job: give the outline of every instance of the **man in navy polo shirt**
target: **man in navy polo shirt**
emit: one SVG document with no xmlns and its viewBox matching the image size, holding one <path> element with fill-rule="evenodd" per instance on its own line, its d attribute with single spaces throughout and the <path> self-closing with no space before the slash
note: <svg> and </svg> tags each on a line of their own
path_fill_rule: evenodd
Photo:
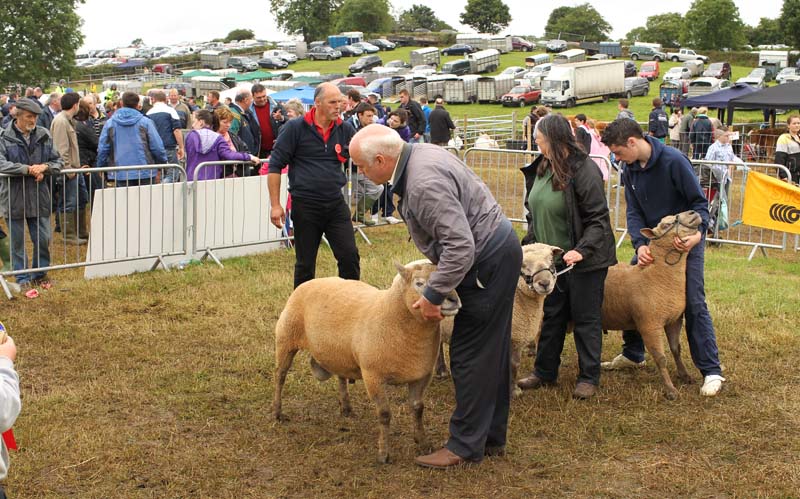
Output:
<svg viewBox="0 0 800 499">
<path fill-rule="evenodd" d="M 343 97 L 337 86 L 324 82 L 316 88 L 314 107 L 301 119 L 290 120 L 284 124 L 272 151 L 269 161 L 268 183 L 271 208 L 270 219 L 274 226 L 281 228 L 285 222 L 285 213 L 280 201 L 281 169 L 289 164 L 289 189 L 292 196 L 292 219 L 294 226 L 296 258 L 294 277 L 294 288 L 315 277 L 316 259 L 322 236 L 326 236 L 338 264 L 338 277 L 356 280 L 360 279 L 360 260 L 355 241 L 349 206 L 341 192 L 346 180 L 343 164 L 349 160 L 349 143 L 355 131 L 351 124 L 342 121 L 339 115 L 339 106 Z"/>
</svg>

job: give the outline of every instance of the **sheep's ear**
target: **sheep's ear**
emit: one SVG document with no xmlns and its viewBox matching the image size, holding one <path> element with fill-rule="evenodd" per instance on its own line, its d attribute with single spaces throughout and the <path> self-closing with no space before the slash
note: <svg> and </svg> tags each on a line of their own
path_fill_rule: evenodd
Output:
<svg viewBox="0 0 800 499">
<path fill-rule="evenodd" d="M 640 230 L 641 235 L 649 239 L 653 239 L 656 235 L 654 231 L 652 229 L 648 228 L 644 228 Z"/>
<path fill-rule="evenodd" d="M 563 249 L 553 246 L 551 247 L 552 255 L 555 259 L 556 258 L 564 253 Z"/>
<path fill-rule="evenodd" d="M 411 270 L 409 269 L 405 266 L 395 261 L 394 264 L 400 276 L 407 282 L 410 280 L 411 276 Z"/>
</svg>

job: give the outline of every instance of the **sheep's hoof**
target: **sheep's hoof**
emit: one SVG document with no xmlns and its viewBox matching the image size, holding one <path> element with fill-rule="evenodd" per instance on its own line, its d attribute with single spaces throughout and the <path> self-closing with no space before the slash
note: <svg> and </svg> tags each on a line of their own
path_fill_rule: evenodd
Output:
<svg viewBox="0 0 800 499">
<path fill-rule="evenodd" d="M 389 464 L 390 460 L 388 454 L 379 454 L 377 459 L 378 463 L 383 464 Z"/>
<path fill-rule="evenodd" d="M 511 393 L 511 399 L 516 398 L 522 395 L 523 392 L 522 391 L 520 388 L 515 386 L 512 390 Z"/>
<path fill-rule="evenodd" d="M 688 385 L 694 384 L 695 380 L 687 373 L 685 374 L 678 374 L 678 377 L 680 381 L 684 384 L 690 384 Z"/>
<path fill-rule="evenodd" d="M 419 440 L 415 437 L 415 441 L 417 448 L 421 455 L 427 455 L 435 450 L 429 441 L 426 439 Z"/>
<path fill-rule="evenodd" d="M 677 390 L 673 389 L 665 392 L 665 395 L 668 400 L 675 400 L 678 398 L 678 394 Z"/>
<path fill-rule="evenodd" d="M 344 417 L 352 417 L 353 415 L 352 407 L 348 405 L 341 408 L 341 415 Z"/>
<path fill-rule="evenodd" d="M 281 422 L 285 422 L 289 421 L 289 418 L 285 415 L 281 413 L 274 413 L 273 415 L 275 420 Z"/>
</svg>

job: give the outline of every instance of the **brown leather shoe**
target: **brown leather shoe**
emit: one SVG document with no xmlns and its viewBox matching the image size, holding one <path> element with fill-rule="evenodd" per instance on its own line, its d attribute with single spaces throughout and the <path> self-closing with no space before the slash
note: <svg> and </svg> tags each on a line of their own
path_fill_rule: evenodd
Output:
<svg viewBox="0 0 800 499">
<path fill-rule="evenodd" d="M 596 385 L 586 382 L 578 382 L 573 393 L 573 398 L 583 400 L 593 397 L 597 389 Z"/>
<path fill-rule="evenodd" d="M 540 388 L 544 386 L 554 386 L 556 383 L 553 381 L 546 381 L 534 374 L 529 376 L 521 379 L 517 381 L 517 386 L 523 390 L 536 389 Z"/>
<path fill-rule="evenodd" d="M 445 447 L 430 454 L 416 457 L 415 460 L 416 464 L 422 467 L 437 469 L 447 469 L 464 465 L 470 463 L 467 460 L 455 454 Z"/>
</svg>

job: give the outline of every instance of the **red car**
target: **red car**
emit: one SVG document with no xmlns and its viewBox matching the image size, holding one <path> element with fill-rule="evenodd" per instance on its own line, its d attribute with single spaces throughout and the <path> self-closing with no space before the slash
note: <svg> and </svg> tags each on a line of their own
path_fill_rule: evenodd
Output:
<svg viewBox="0 0 800 499">
<path fill-rule="evenodd" d="M 535 103 L 539 101 L 541 94 L 541 90 L 527 85 L 519 85 L 514 87 L 507 93 L 501 97 L 501 102 L 503 106 L 516 106 L 523 107 L 527 104 L 531 103 Z"/>
<path fill-rule="evenodd" d="M 650 81 L 657 79 L 660 75 L 660 67 L 658 61 L 647 61 L 642 63 L 638 76 L 641 77 L 646 78 Z"/>
</svg>

